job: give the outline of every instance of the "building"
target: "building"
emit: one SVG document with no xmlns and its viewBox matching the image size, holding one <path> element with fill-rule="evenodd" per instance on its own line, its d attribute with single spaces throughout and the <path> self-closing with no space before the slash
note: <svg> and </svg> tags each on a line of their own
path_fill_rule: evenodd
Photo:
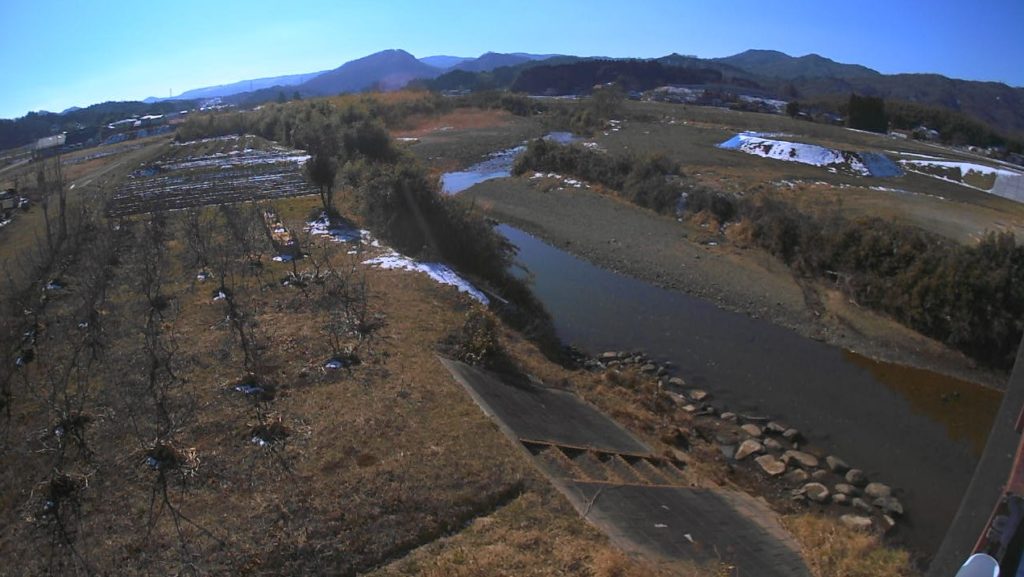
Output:
<svg viewBox="0 0 1024 577">
<path fill-rule="evenodd" d="M 34 159 L 44 158 L 58 154 L 66 142 L 66 133 L 55 135 L 38 139 L 33 146 L 32 155 Z"/>
</svg>

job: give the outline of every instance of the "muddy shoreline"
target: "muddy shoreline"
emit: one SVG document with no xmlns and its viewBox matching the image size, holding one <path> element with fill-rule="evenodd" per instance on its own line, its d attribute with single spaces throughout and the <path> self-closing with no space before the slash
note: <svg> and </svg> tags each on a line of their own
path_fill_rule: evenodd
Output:
<svg viewBox="0 0 1024 577">
<path fill-rule="evenodd" d="M 886 318 L 857 307 L 836 292 L 818 284 L 795 279 L 786 265 L 760 250 L 738 248 L 700 226 L 660 216 L 611 197 L 585 189 L 544 185 L 516 177 L 484 182 L 462 193 L 492 218 L 509 223 L 597 266 L 713 302 L 722 309 L 742 313 L 795 331 L 801 335 L 875 359 L 930 370 L 997 389 L 1004 389 L 1008 375 L 975 367 L 969 359 Z"/>
</svg>

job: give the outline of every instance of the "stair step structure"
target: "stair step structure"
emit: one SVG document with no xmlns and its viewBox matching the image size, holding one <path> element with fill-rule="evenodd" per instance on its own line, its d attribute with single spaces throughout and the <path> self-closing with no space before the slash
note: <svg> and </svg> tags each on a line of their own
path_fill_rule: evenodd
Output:
<svg viewBox="0 0 1024 577">
<path fill-rule="evenodd" d="M 761 577 L 811 577 L 797 545 L 768 506 L 747 494 L 734 491 L 696 487 L 684 461 L 656 454 L 644 443 L 600 411 L 570 391 L 521 382 L 505 383 L 502 377 L 454 360 L 440 360 L 499 429 L 532 460 L 553 486 L 565 496 L 582 517 L 606 533 L 613 542 L 627 552 L 638 555 L 658 564 L 684 562 L 686 574 L 692 574 L 692 561 L 707 566 L 707 574 L 754 575 Z"/>
</svg>

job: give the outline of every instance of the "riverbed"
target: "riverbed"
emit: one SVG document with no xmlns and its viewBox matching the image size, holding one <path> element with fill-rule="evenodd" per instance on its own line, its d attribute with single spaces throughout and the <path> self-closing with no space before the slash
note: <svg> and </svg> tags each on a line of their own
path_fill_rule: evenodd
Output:
<svg viewBox="0 0 1024 577">
<path fill-rule="evenodd" d="M 706 389 L 731 410 L 772 416 L 800 429 L 810 441 L 898 489 L 908 511 L 901 532 L 908 545 L 928 555 L 935 550 L 949 524 L 970 479 L 1001 396 L 998 391 L 920 369 L 878 362 L 808 338 L 770 322 L 719 308 L 707 301 L 599 268 L 509 225 L 500 225 L 497 230 L 518 248 L 519 273 L 529 275 L 536 295 L 550 311 L 561 339 L 591 352 L 640 349 L 661 360 L 673 361 L 688 384 Z"/>
</svg>

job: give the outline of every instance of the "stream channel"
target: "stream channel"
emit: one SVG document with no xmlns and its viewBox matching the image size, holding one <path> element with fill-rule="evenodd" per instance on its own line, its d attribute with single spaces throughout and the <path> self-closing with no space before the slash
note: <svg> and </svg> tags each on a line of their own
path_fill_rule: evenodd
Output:
<svg viewBox="0 0 1024 577">
<path fill-rule="evenodd" d="M 598 267 L 504 223 L 496 229 L 518 249 L 516 274 L 527 275 L 535 293 L 549 311 L 561 340 L 594 354 L 610 350 L 640 350 L 660 361 L 672 361 L 688 385 L 709 391 L 716 404 L 742 414 L 765 415 L 798 428 L 811 443 L 865 471 L 870 478 L 893 486 L 906 511 L 899 530 L 900 540 L 929 557 L 936 550 L 955 513 L 977 463 L 1002 396 L 999 391 L 922 369 L 876 361 L 802 336 L 792 330 L 742 314 L 721 309 L 709 302 Z M 494 154 L 484 163 L 441 178 L 451 195 L 485 180 L 507 176 L 519 148 Z"/>
</svg>

